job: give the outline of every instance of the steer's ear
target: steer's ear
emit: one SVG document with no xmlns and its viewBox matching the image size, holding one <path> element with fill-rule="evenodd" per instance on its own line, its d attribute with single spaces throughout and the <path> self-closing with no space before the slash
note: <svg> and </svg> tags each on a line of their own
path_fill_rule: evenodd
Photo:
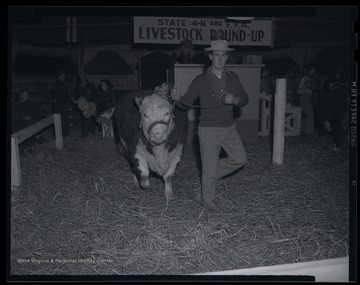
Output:
<svg viewBox="0 0 360 285">
<path fill-rule="evenodd" d="M 138 107 L 140 107 L 142 103 L 142 99 L 138 97 L 135 97 L 135 101 Z"/>
</svg>

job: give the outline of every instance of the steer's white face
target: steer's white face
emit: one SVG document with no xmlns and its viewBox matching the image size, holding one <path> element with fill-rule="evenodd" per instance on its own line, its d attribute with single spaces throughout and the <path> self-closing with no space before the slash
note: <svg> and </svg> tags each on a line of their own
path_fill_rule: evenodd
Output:
<svg viewBox="0 0 360 285">
<path fill-rule="evenodd" d="M 172 119 L 173 119 L 172 110 L 173 106 L 169 102 L 158 95 L 155 94 L 141 98 L 136 97 L 135 101 L 139 108 L 139 111 L 141 115 L 141 119 L 140 126 L 146 138 L 151 144 L 155 145 L 159 145 L 165 142 L 169 134 L 174 127 Z"/>
</svg>

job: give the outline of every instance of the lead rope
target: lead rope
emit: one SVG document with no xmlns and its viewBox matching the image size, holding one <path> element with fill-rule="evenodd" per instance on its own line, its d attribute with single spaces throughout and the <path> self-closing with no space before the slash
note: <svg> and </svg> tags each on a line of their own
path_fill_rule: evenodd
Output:
<svg viewBox="0 0 360 285">
<path fill-rule="evenodd" d="M 169 102 L 171 102 L 174 106 L 176 101 L 177 102 L 189 108 L 207 109 L 214 108 L 220 108 L 226 106 L 225 104 L 212 106 L 201 106 L 184 103 L 179 100 L 176 100 L 171 97 L 171 88 L 172 90 L 174 86 L 170 85 L 166 85 L 169 87 L 170 91 L 167 92 L 167 96 L 166 97 L 162 94 L 161 93 L 159 94 L 161 97 Z M 167 82 L 168 80 L 168 69 L 166 73 L 167 77 Z"/>
<path fill-rule="evenodd" d="M 189 104 L 184 103 L 178 100 L 172 100 L 175 101 L 187 107 L 192 108 L 205 109 L 216 108 L 220 108 L 225 106 L 227 105 L 223 105 L 207 106 L 201 106 Z"/>
<path fill-rule="evenodd" d="M 175 86 L 169 85 L 169 71 L 170 70 L 166 69 L 166 83 L 168 87 L 168 91 L 170 89 L 167 94 L 167 98 L 164 98 L 164 96 L 160 95 L 163 99 L 165 99 L 170 102 L 174 102 L 173 103 L 174 106 L 176 101 L 177 102 L 189 108 L 207 109 L 214 108 L 220 108 L 226 106 L 225 104 L 221 105 L 209 106 L 200 106 L 189 104 L 184 103 L 178 100 L 171 98 L 171 90 Z"/>
</svg>

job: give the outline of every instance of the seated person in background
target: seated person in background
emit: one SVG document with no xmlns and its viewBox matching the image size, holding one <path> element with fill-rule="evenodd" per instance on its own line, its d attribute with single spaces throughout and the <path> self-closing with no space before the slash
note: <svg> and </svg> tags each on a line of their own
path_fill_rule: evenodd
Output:
<svg viewBox="0 0 360 285">
<path fill-rule="evenodd" d="M 95 101 L 97 108 L 97 114 L 99 114 L 110 110 L 114 108 L 115 107 L 115 103 L 114 96 L 112 91 L 113 85 L 109 80 L 105 79 L 101 79 L 100 82 L 101 83 L 100 87 L 100 91 L 97 98 L 96 103 Z"/>
<path fill-rule="evenodd" d="M 193 63 L 193 59 L 195 55 L 194 47 L 191 40 L 187 39 L 181 41 L 181 47 L 177 48 L 174 52 L 175 63 L 182 64 L 189 64 Z"/>
<path fill-rule="evenodd" d="M 115 102 L 112 90 L 113 86 L 109 80 L 105 79 L 100 79 L 100 90 L 91 94 L 91 96 L 84 96 L 77 100 L 77 105 L 82 112 L 85 119 L 96 119 L 97 123 L 101 125 L 106 133 L 109 129 L 111 123 L 111 119 L 115 109 Z"/>
<path fill-rule="evenodd" d="M 79 101 L 92 101 L 92 97 L 96 96 L 94 94 L 96 90 L 95 86 L 87 79 L 87 77 L 86 73 L 82 72 L 80 72 L 78 78 L 78 84 L 75 88 L 73 99 L 74 103 L 76 103 L 79 107 L 79 103 L 78 101 L 80 97 L 82 99 Z M 94 118 L 91 116 L 86 116 L 82 109 L 80 108 L 81 112 L 80 113 L 81 117 L 82 129 L 82 133 L 81 137 L 84 138 L 88 137 L 89 132 L 93 134 L 95 134 L 95 129 Z"/>
<path fill-rule="evenodd" d="M 111 119 L 113 115 L 115 108 L 115 101 L 114 96 L 112 91 L 113 85 L 109 80 L 105 79 L 101 79 L 100 82 L 101 83 L 99 95 L 97 99 L 96 106 L 97 111 L 96 116 L 97 114 L 97 120 L 101 126 L 102 137 L 111 136 L 111 131 L 112 123 Z"/>
</svg>

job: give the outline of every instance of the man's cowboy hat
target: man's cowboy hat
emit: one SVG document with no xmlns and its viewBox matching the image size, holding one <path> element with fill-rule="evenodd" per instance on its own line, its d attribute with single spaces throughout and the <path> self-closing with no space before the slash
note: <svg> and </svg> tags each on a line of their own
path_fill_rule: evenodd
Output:
<svg viewBox="0 0 360 285">
<path fill-rule="evenodd" d="M 225 40 L 213 40 L 215 41 L 211 41 L 211 47 L 205 48 L 205 51 L 216 51 L 225 52 L 232 51 L 235 49 L 228 47 L 228 42 Z"/>
</svg>

